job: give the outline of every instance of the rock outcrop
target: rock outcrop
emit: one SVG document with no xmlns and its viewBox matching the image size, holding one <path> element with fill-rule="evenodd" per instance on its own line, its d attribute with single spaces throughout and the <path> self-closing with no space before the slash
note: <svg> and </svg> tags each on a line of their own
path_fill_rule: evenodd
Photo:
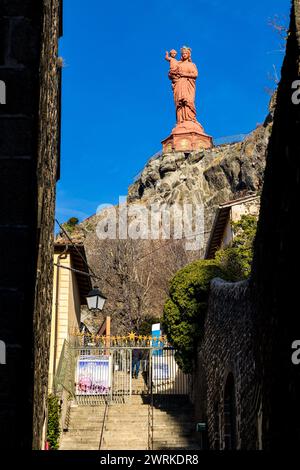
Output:
<svg viewBox="0 0 300 470">
<path fill-rule="evenodd" d="M 192 153 L 186 153 L 176 152 L 159 156 L 149 161 L 140 175 L 133 185 L 129 187 L 128 196 L 129 204 L 138 202 L 148 205 L 158 202 L 170 204 L 187 202 L 195 200 L 195 194 L 203 202 L 205 209 L 205 231 L 209 233 L 216 207 L 221 203 L 253 193 L 259 193 L 262 186 L 265 163 L 265 154 L 272 126 L 272 121 L 266 120 L 265 125 L 260 126 L 247 137 L 245 141 L 237 143 L 218 146 L 211 149 Z"/>
<path fill-rule="evenodd" d="M 160 155 L 149 160 L 142 172 L 128 190 L 128 207 L 136 206 L 149 208 L 152 204 L 172 206 L 198 202 L 204 206 L 204 242 L 207 241 L 218 205 L 227 201 L 251 194 L 260 192 L 262 186 L 265 163 L 265 155 L 272 126 L 272 114 L 264 124 L 256 128 L 243 142 L 218 146 L 211 149 L 188 153 L 177 152 Z M 186 251 L 185 239 L 170 239 L 124 240 L 112 239 L 100 240 L 97 235 L 97 225 L 103 222 L 104 212 L 91 217 L 79 225 L 74 235 L 77 240 L 81 239 L 85 246 L 89 263 L 100 279 L 96 282 L 108 298 L 105 314 L 110 313 L 113 319 L 113 332 L 120 332 L 138 328 L 144 316 L 160 317 L 168 291 L 168 282 L 177 270 L 193 260 L 201 258 L 204 254 L 205 242 L 202 248 Z"/>
</svg>

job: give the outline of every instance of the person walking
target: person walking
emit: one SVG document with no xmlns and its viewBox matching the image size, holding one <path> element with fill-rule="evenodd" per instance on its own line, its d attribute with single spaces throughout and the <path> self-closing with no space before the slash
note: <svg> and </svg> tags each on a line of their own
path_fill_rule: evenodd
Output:
<svg viewBox="0 0 300 470">
<path fill-rule="evenodd" d="M 142 356 L 142 350 L 140 349 L 133 349 L 132 352 L 132 378 L 138 378 L 140 367 L 140 363 Z"/>
</svg>

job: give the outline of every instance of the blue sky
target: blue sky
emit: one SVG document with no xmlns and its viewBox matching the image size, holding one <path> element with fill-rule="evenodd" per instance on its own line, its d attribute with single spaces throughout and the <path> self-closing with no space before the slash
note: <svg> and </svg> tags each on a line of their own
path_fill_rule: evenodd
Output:
<svg viewBox="0 0 300 470">
<path fill-rule="evenodd" d="M 167 76 L 168 64 L 164 59 L 165 50 L 179 49 L 184 43 L 193 49 L 192 57 L 198 68 L 196 103 L 199 120 L 207 132 L 215 138 L 249 132 L 265 119 L 269 98 L 264 88 L 272 85 L 268 78 L 275 64 L 279 73 L 283 58 L 279 50 L 279 37 L 268 25 L 268 19 L 276 15 L 289 17 L 290 0 L 253 0 L 249 2 L 234 0 L 130 0 L 124 1 L 64 0 L 64 35 L 60 43 L 60 55 L 64 58 L 63 85 L 61 179 L 57 189 L 57 217 L 62 222 L 73 216 L 83 219 L 96 212 L 97 206 L 104 203 L 117 203 L 119 195 L 126 195 L 128 187 L 150 157 L 161 149 L 161 140 L 168 136 L 175 123 L 175 113 L 170 83 Z"/>
</svg>

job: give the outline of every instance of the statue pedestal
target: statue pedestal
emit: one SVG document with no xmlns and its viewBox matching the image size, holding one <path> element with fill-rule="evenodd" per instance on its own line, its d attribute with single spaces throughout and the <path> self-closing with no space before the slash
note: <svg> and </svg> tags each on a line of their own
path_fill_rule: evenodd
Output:
<svg viewBox="0 0 300 470">
<path fill-rule="evenodd" d="M 196 151 L 202 149 L 208 149 L 213 147 L 213 142 L 212 137 L 206 134 L 203 127 L 197 122 L 190 121 L 186 121 L 176 125 L 176 126 L 172 131 L 171 135 L 162 141 L 163 148 L 163 152 L 166 153 L 174 151 Z"/>
</svg>

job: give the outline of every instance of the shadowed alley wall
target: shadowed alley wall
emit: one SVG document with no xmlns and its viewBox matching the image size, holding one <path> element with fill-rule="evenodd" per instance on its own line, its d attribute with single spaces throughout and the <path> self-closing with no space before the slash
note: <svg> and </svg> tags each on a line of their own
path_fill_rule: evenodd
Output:
<svg viewBox="0 0 300 470">
<path fill-rule="evenodd" d="M 0 448 L 40 449 L 44 443 L 47 415 L 47 390 L 49 339 L 51 308 L 53 240 L 56 180 L 59 172 L 60 110 L 60 80 L 61 70 L 58 66 L 57 57 L 58 38 L 61 32 L 61 2 L 57 0 L 1 0 L 0 15 L 0 78 L 6 85 L 6 104 L 0 105 L 0 174 L 1 178 L 0 247 L 0 340 L 5 341 L 7 352 L 7 365 L 0 365 Z"/>
</svg>

